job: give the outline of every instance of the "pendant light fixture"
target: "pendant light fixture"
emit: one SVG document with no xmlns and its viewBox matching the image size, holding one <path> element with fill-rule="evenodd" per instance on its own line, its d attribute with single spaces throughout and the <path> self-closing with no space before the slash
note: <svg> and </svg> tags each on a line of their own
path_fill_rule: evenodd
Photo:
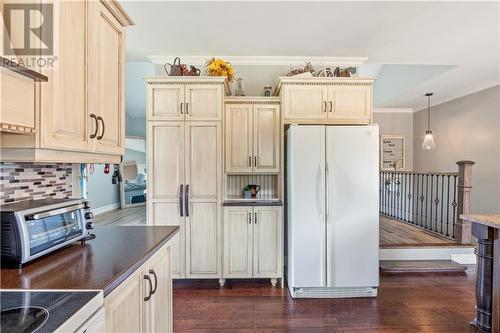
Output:
<svg viewBox="0 0 500 333">
<path fill-rule="evenodd" d="M 436 146 L 431 129 L 430 128 L 430 97 L 433 96 L 433 93 L 426 93 L 425 96 L 426 96 L 428 100 L 427 115 L 427 131 L 425 132 L 425 136 L 422 144 L 422 148 L 427 150 L 434 149 Z"/>
</svg>

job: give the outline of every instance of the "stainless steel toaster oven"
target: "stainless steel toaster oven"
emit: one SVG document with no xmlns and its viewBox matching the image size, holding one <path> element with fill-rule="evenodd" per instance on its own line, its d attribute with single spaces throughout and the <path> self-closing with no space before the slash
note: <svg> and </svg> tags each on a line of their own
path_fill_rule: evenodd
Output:
<svg viewBox="0 0 500 333">
<path fill-rule="evenodd" d="M 41 199 L 8 204 L 0 206 L 1 218 L 1 230 L 0 249 L 2 266 L 21 265 L 71 243 L 83 239 L 89 235 L 88 230 L 93 228 L 92 214 L 88 201 L 81 199 Z"/>
</svg>

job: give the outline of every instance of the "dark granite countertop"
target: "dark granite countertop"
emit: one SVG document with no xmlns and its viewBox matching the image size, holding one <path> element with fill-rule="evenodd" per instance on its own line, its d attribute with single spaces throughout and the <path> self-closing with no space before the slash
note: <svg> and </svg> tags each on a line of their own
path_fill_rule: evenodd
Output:
<svg viewBox="0 0 500 333">
<path fill-rule="evenodd" d="M 103 290 L 104 296 L 108 294 L 136 270 L 178 232 L 179 226 L 136 226 L 98 227 L 92 231 L 97 237 L 85 244 L 75 243 L 26 264 L 21 269 L 13 268 L 1 268 L 0 273 L 0 289 L 86 289 Z"/>
<path fill-rule="evenodd" d="M 271 200 L 261 199 L 255 199 L 237 200 L 233 200 L 230 199 L 223 201 L 222 205 L 225 206 L 281 206 L 283 205 L 281 200 L 277 200 L 275 199 Z"/>
</svg>

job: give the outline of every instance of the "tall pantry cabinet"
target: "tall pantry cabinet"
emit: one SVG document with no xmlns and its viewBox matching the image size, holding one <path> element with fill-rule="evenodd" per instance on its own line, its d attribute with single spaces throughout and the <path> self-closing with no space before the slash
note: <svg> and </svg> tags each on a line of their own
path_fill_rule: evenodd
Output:
<svg viewBox="0 0 500 333">
<path fill-rule="evenodd" d="M 220 278 L 222 270 L 221 256 L 222 186 L 223 159 L 222 144 L 222 114 L 224 93 L 227 89 L 227 84 L 224 78 L 216 77 L 155 77 L 146 79 L 148 123 L 147 137 L 148 163 L 148 180 L 147 220 L 149 225 L 180 225 L 180 232 L 172 244 L 172 273 L 174 278 Z"/>
</svg>

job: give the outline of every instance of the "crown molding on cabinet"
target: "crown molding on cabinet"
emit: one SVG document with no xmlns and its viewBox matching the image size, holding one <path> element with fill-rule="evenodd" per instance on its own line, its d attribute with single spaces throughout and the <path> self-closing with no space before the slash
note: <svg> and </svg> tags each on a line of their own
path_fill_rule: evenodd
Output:
<svg viewBox="0 0 500 333">
<path fill-rule="evenodd" d="M 374 108 L 373 111 L 375 113 L 413 113 L 416 111 L 411 108 Z"/>
<path fill-rule="evenodd" d="M 302 65 L 306 62 L 310 62 L 314 66 L 358 66 L 364 64 L 368 58 L 366 57 L 330 57 L 308 56 L 226 56 L 216 56 L 229 62 L 233 65 L 247 65 L 270 66 L 293 66 Z M 181 55 L 180 58 L 182 62 L 188 64 L 201 65 L 205 64 L 207 60 L 208 60 L 214 57 L 210 55 L 199 55 L 195 56 L 185 55 Z M 155 65 L 162 65 L 166 63 L 171 63 L 176 56 L 174 55 L 151 55 L 146 57 Z"/>
</svg>

